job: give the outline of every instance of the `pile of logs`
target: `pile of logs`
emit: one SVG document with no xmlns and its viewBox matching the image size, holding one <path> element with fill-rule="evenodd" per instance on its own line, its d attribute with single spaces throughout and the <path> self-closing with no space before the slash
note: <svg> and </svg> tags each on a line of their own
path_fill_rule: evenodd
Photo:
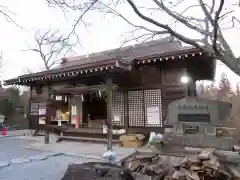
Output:
<svg viewBox="0 0 240 180">
<path fill-rule="evenodd" d="M 169 180 L 209 180 L 213 180 L 217 179 L 224 180 L 233 179 L 229 173 L 228 169 L 224 167 L 223 163 L 219 162 L 218 157 L 214 153 L 215 149 L 203 149 L 199 154 L 190 155 L 187 157 L 182 158 L 182 157 L 167 156 L 163 156 L 155 154 L 138 154 L 133 157 L 123 164 L 128 168 L 136 174 L 140 174 L 149 177 L 149 179 L 160 180 L 160 179 Z M 143 179 L 148 179 L 147 177 Z"/>
<path fill-rule="evenodd" d="M 123 166 L 131 170 L 135 176 L 135 179 L 153 179 L 155 180 L 164 178 L 166 175 L 174 173 L 172 164 L 179 162 L 180 158 L 176 157 L 160 156 L 158 154 L 150 153 L 140 153 L 135 155 L 123 163 Z"/>
<path fill-rule="evenodd" d="M 218 159 L 214 154 L 214 149 L 208 149 L 202 150 L 200 154 L 196 155 L 191 155 L 188 157 L 183 158 L 180 162 L 180 163 L 174 166 L 174 172 L 171 176 L 167 176 L 166 175 L 165 180 L 173 179 L 180 180 L 199 180 L 206 179 L 204 180 L 212 179 L 216 179 L 216 180 L 220 179 L 224 180 L 231 179 L 231 175 L 227 172 L 223 164 L 220 163 Z"/>
</svg>

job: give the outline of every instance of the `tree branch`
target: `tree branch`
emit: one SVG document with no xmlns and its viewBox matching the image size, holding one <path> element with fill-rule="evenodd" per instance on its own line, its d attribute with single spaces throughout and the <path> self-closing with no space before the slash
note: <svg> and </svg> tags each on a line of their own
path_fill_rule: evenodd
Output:
<svg viewBox="0 0 240 180">
<path fill-rule="evenodd" d="M 59 59 L 62 59 L 59 57 L 65 56 L 67 52 L 68 52 L 71 50 L 72 46 L 73 45 L 68 42 L 69 41 L 68 37 L 65 38 L 64 36 L 60 35 L 58 30 L 54 31 L 50 29 L 42 34 L 39 30 L 35 32 L 35 37 L 36 47 L 32 48 L 29 48 L 28 51 L 32 51 L 33 52 L 38 53 L 42 60 L 45 68 L 47 70 L 51 69 L 54 66 L 60 63 Z"/>
<path fill-rule="evenodd" d="M 221 12 L 223 8 L 224 2 L 224 0 L 221 0 L 220 3 L 219 7 L 215 15 L 214 24 L 213 28 L 214 27 L 213 33 L 214 31 L 213 45 L 213 49 L 216 51 L 214 52 L 218 52 L 217 45 L 216 46 L 218 34 L 219 28 L 218 22 L 220 17 L 219 17 Z"/>
<path fill-rule="evenodd" d="M 231 69 L 239 75 L 240 75 L 240 66 L 239 61 L 235 56 L 227 41 L 224 37 L 222 32 L 223 28 L 221 22 L 228 17 L 234 11 L 230 9 L 226 11 L 226 6 L 223 0 L 198 0 L 198 5 L 181 4 L 185 0 L 171 1 L 169 2 L 169 6 L 162 0 L 153 0 L 155 7 L 148 7 L 148 4 L 137 6 L 137 0 L 127 0 L 122 3 L 118 0 L 109 0 L 111 1 L 103 0 L 87 0 L 87 4 L 83 1 L 77 1 L 55 0 L 48 0 L 65 10 L 72 10 L 76 12 L 81 12 L 77 20 L 74 24 L 72 32 L 70 34 L 75 34 L 76 27 L 83 21 L 83 17 L 90 11 L 97 11 L 104 14 L 111 13 L 119 17 L 138 30 L 143 30 L 143 34 L 132 40 L 142 39 L 142 37 L 148 37 L 147 39 L 151 38 L 159 34 L 169 34 L 183 42 L 201 49 L 212 57 L 220 60 L 224 63 Z M 174 26 L 170 23 L 164 23 L 160 20 L 154 18 L 152 13 L 145 15 L 142 11 L 143 9 L 145 13 L 152 11 L 163 12 L 176 22 L 179 23 L 189 29 L 194 31 L 199 35 L 195 39 L 183 33 L 184 29 L 179 30 L 171 28 Z M 146 25 L 142 24 L 133 23 L 127 15 L 128 14 L 121 14 L 116 8 L 120 5 L 129 5 L 137 16 L 142 20 L 153 26 L 152 28 Z M 203 18 L 188 16 L 184 13 L 192 8 L 198 8 L 203 12 L 204 16 Z M 232 23 L 232 27 L 234 27 L 234 23 L 239 22 L 234 16 L 229 23 Z M 182 9 L 183 5 L 184 10 L 179 10 L 182 12 L 177 12 L 177 9 Z M 181 7 L 175 8 L 180 3 Z M 215 7 L 218 3 L 219 7 Z M 145 36 L 143 35 L 146 30 Z M 95 3 L 92 6 L 91 3 Z M 100 7 L 96 6 L 100 4 Z M 230 2 L 231 6 L 232 2 Z"/>
<path fill-rule="evenodd" d="M 185 37 L 180 34 L 176 32 L 167 25 L 160 23 L 151 18 L 146 16 L 141 13 L 133 2 L 132 0 L 127 0 L 127 1 L 137 15 L 144 20 L 148 22 L 157 26 L 166 30 L 172 35 L 182 41 L 186 43 L 194 46 L 198 48 L 203 49 L 194 41 L 193 41 L 189 38 Z"/>
<path fill-rule="evenodd" d="M 3 52 L 0 52 L 0 69 L 4 66 L 6 62 L 4 60 L 3 56 Z"/>
<path fill-rule="evenodd" d="M 144 26 L 140 25 L 137 25 L 131 22 L 123 15 L 115 10 L 109 6 L 101 2 L 99 3 L 104 6 L 106 8 L 110 10 L 110 12 L 105 12 L 108 13 L 113 13 L 124 20 L 126 22 L 130 25 L 139 29 L 143 29 L 150 32 L 156 34 L 154 33 L 159 34 L 169 33 L 166 31 L 159 31 L 153 30 Z"/>
<path fill-rule="evenodd" d="M 164 5 L 162 0 L 161 1 L 155 0 L 153 0 L 155 4 L 161 8 L 165 12 L 170 16 L 172 17 L 183 24 L 189 28 L 194 30 L 204 35 L 208 35 L 209 37 L 210 33 L 203 29 L 193 25 L 187 20 L 187 18 L 180 14 L 172 11 L 169 9 Z"/>
<path fill-rule="evenodd" d="M 9 14 L 13 14 L 13 12 L 11 11 L 6 7 L 0 5 L 0 14 L 2 14 L 7 21 L 13 24 L 21 29 L 25 29 L 18 24 L 16 22 Z"/>
</svg>

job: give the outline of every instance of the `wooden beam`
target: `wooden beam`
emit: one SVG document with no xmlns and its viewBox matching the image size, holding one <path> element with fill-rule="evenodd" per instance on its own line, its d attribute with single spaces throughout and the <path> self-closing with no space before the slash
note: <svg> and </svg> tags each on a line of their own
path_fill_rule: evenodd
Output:
<svg viewBox="0 0 240 180">
<path fill-rule="evenodd" d="M 68 96 L 68 107 L 69 115 L 68 120 L 68 124 L 71 124 L 72 116 L 72 96 Z"/>
<path fill-rule="evenodd" d="M 28 121 L 29 127 L 29 129 L 32 129 L 31 114 L 30 116 L 31 111 L 31 107 L 32 93 L 32 87 L 30 87 L 29 92 L 30 90 L 30 95 L 28 101 L 28 106 L 27 113 L 26 117 L 29 122 Z"/>
<path fill-rule="evenodd" d="M 49 102 L 51 102 L 51 85 L 48 85 L 48 102 L 46 104 L 46 125 L 49 125 L 50 123 L 50 119 L 51 117 L 49 109 Z M 50 140 L 49 137 L 50 132 L 49 131 L 48 129 L 45 129 L 44 136 L 44 140 L 45 144 L 48 144 Z"/>
<path fill-rule="evenodd" d="M 124 91 L 124 129 L 127 130 L 129 126 L 129 118 L 128 103 L 128 91 Z"/>
<path fill-rule="evenodd" d="M 112 82 L 112 80 L 109 76 L 106 81 L 107 97 L 107 116 L 108 128 L 108 132 L 107 130 L 108 134 L 107 145 L 107 150 L 112 150 L 112 128 L 113 130 L 112 125 L 112 85 L 113 87 Z"/>
<path fill-rule="evenodd" d="M 62 95 L 76 94 L 80 94 L 93 91 L 103 90 L 107 90 L 107 89 L 106 85 L 93 85 L 91 86 L 86 86 L 78 87 L 68 88 L 64 88 L 57 90 L 52 90 L 52 92 L 53 94 Z M 115 84 L 113 87 L 112 85 L 112 89 L 116 90 L 118 88 Z"/>
</svg>

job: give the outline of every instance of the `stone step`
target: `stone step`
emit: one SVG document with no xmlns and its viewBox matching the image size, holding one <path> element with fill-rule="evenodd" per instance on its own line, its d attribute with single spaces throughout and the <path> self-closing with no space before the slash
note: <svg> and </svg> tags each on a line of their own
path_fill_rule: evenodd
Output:
<svg viewBox="0 0 240 180">
<path fill-rule="evenodd" d="M 86 137 L 81 137 L 65 136 L 60 136 L 58 141 L 67 141 L 82 142 L 87 142 L 102 143 L 107 143 L 107 139 L 106 138 L 102 138 Z M 112 142 L 114 144 L 119 144 L 120 141 L 118 140 L 113 139 Z"/>
</svg>

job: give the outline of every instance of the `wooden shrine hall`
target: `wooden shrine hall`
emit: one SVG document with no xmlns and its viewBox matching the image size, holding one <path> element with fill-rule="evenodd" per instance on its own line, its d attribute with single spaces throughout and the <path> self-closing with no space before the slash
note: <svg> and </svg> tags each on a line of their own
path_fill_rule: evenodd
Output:
<svg viewBox="0 0 240 180">
<path fill-rule="evenodd" d="M 163 132 L 164 122 L 167 116 L 167 108 L 169 103 L 174 100 L 184 97 L 188 93 L 196 93 L 196 87 L 191 88 L 196 83 L 186 84 L 182 84 L 180 80 L 182 76 L 188 75 L 194 83 L 199 80 L 212 80 L 215 72 L 216 61 L 196 48 L 192 47 L 182 47 L 180 42 L 171 38 L 166 38 L 126 47 L 70 58 L 63 58 L 61 64 L 50 70 L 24 75 L 4 81 L 8 85 L 18 85 L 29 86 L 31 90 L 30 105 L 28 117 L 29 121 L 29 125 L 31 129 L 50 127 L 54 127 L 62 129 L 65 133 L 74 134 L 80 136 L 104 136 L 109 123 L 113 125 L 113 134 L 117 135 L 125 133 L 141 133 L 147 135 L 152 131 L 159 132 Z"/>
</svg>

